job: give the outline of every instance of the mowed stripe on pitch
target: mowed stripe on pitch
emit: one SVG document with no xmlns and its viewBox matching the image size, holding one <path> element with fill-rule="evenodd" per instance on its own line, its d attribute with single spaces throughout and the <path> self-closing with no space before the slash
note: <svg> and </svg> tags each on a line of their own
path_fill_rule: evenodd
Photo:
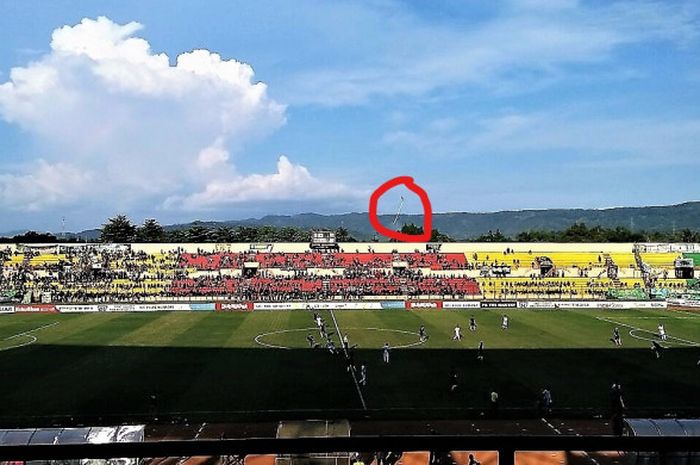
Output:
<svg viewBox="0 0 700 465">
<path fill-rule="evenodd" d="M 119 318 L 119 314 L 58 314 L 55 317 L 59 324 L 40 335 L 37 344 L 51 345 L 55 344 L 66 345 L 102 345 L 105 339 L 108 335 L 98 338 L 94 334 L 95 331 L 100 332 L 99 328 L 108 326 L 111 327 L 113 321 Z"/>
<path fill-rule="evenodd" d="M 12 314 L 10 315 L 4 315 L 0 316 L 0 341 L 18 334 L 26 332 L 45 325 L 50 324 L 57 320 L 49 315 L 20 315 Z M 42 316 L 44 318 L 36 318 Z"/>
<path fill-rule="evenodd" d="M 119 314 L 81 315 L 65 320 L 63 325 L 56 325 L 66 332 L 55 344 L 39 339 L 40 344 L 35 344 L 22 349 L 10 351 L 14 359 L 11 375 L 14 379 L 24 380 L 24 387 L 6 394 L 4 398 L 6 402 L 21 406 L 25 403 L 29 403 L 24 410 L 31 411 L 38 406 L 43 410 L 58 414 L 77 409 L 88 399 L 93 397 L 92 392 L 99 392 L 110 385 L 105 382 L 111 371 L 105 362 L 109 362 L 110 343 L 122 336 L 130 333 L 162 316 L 153 314 L 150 320 L 135 314 L 123 313 Z M 53 392 L 76 392 L 71 396 L 54 396 L 46 392 L 46 386 L 50 386 Z M 91 324 L 97 320 L 99 324 Z M 31 388 L 36 392 L 30 393 Z"/>
<path fill-rule="evenodd" d="M 226 347 L 245 347 L 262 348 L 254 342 L 254 338 L 259 334 L 284 329 L 311 327 L 313 323 L 311 312 L 303 311 L 265 311 L 261 312 L 246 313 L 240 325 L 235 330 L 231 332 L 226 342 Z M 330 318 L 325 316 L 327 323 Z M 307 342 L 302 338 L 303 343 Z"/>
<path fill-rule="evenodd" d="M 190 325 L 187 330 L 179 334 L 178 338 L 170 345 L 176 345 L 182 347 L 225 347 L 229 346 L 227 342 L 232 336 L 232 334 L 236 333 L 248 314 L 247 312 L 233 313 L 212 313 L 200 314 L 196 322 Z"/>
<path fill-rule="evenodd" d="M 157 314 L 137 315 L 143 319 L 144 323 L 132 331 L 123 334 L 119 337 L 111 341 L 109 345 L 114 346 L 157 347 L 178 346 L 178 338 L 193 326 L 205 318 L 205 314 L 185 312 L 181 313 L 173 312 L 163 312 Z"/>
</svg>

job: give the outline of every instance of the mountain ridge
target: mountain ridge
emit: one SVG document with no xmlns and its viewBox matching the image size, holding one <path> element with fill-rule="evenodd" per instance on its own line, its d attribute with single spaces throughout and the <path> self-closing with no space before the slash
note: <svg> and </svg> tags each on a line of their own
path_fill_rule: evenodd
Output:
<svg viewBox="0 0 700 465">
<path fill-rule="evenodd" d="M 562 230 L 576 223 L 585 223 L 589 226 L 616 227 L 621 226 L 637 231 L 668 231 L 678 229 L 700 229 L 700 201 L 690 201 L 672 205 L 662 205 L 635 207 L 613 207 L 601 209 L 571 208 L 507 210 L 492 212 L 446 212 L 433 214 L 433 227 L 456 239 L 467 239 L 498 230 L 503 234 L 512 235 L 531 230 Z M 237 220 L 211 221 L 196 221 L 166 225 L 167 230 L 183 229 L 196 224 L 211 227 L 264 226 L 330 229 L 345 227 L 356 239 L 367 240 L 374 238 L 375 233 L 369 222 L 367 213 L 357 212 L 327 215 L 308 212 L 291 215 L 266 215 L 262 217 Z M 99 237 L 99 227 L 74 233 L 67 233 L 66 236 L 79 237 L 90 240 Z M 399 223 L 422 224 L 422 214 L 406 214 L 401 216 Z M 378 215 L 383 224 L 390 224 L 395 215 Z"/>
</svg>

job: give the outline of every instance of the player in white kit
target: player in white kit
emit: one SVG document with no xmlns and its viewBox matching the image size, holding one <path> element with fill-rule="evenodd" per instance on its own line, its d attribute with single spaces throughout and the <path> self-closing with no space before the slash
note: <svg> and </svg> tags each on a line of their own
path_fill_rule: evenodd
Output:
<svg viewBox="0 0 700 465">
<path fill-rule="evenodd" d="M 461 330 L 461 328 L 458 324 L 454 329 L 454 335 L 452 339 L 454 340 L 461 341 L 462 337 Z"/>
<path fill-rule="evenodd" d="M 667 341 L 667 336 L 665 328 L 663 324 L 661 323 L 659 323 L 658 327 L 658 331 L 660 339 L 665 341 L 666 339 Z"/>
</svg>

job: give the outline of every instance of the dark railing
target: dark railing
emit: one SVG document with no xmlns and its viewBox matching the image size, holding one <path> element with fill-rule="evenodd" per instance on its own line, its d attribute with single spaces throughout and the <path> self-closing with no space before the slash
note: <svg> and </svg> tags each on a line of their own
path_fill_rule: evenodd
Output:
<svg viewBox="0 0 700 465">
<path fill-rule="evenodd" d="M 59 460 L 89 458 L 195 456 L 245 455 L 250 454 L 301 454 L 346 451 L 378 451 L 382 450 L 411 451 L 490 450 L 499 452 L 499 465 L 513 465 L 515 451 L 601 451 L 656 452 L 662 457 L 677 452 L 700 452 L 700 438 L 687 436 L 681 437 L 661 436 L 657 437 L 607 436 L 507 436 L 500 435 L 465 436 L 365 436 L 279 439 L 264 439 L 260 438 L 208 440 L 167 440 L 125 443 L 0 446 L 0 460 Z"/>
</svg>

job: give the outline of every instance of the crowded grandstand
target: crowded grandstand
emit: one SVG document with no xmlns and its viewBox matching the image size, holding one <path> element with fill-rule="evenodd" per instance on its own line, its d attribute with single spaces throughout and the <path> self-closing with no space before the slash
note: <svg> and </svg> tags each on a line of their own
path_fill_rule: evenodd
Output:
<svg viewBox="0 0 700 465">
<path fill-rule="evenodd" d="M 0 286 L 5 301 L 26 303 L 63 303 L 168 301 L 207 298 L 238 301 L 300 301 L 377 299 L 387 297 L 458 299 L 533 299 L 640 300 L 678 298 L 694 294 L 696 288 L 695 271 L 700 265 L 700 252 L 691 244 L 517 244 L 473 243 L 418 244 L 398 243 L 341 243 L 321 248 L 314 244 L 286 243 L 243 244 L 12 244 L 0 249 Z"/>
</svg>

